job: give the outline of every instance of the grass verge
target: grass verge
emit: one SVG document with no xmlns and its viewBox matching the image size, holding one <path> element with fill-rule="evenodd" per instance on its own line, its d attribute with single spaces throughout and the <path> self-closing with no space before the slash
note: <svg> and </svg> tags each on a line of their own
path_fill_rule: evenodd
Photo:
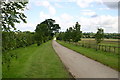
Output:
<svg viewBox="0 0 120 80">
<path fill-rule="evenodd" d="M 67 43 L 63 41 L 56 41 L 59 43 L 64 46 L 77 52 L 90 58 L 101 63 L 110 67 L 118 71 L 120 71 L 118 64 L 118 61 L 119 55 L 112 53 L 105 52 L 98 50 L 99 51 L 93 50 L 95 49 L 81 47 L 73 44 Z"/>
<path fill-rule="evenodd" d="M 39 47 L 35 44 L 25 48 L 18 48 L 18 49 L 7 52 L 8 53 L 14 53 L 18 55 L 18 58 L 17 59 L 13 58 L 11 59 L 9 68 L 7 67 L 8 63 L 3 64 L 2 70 L 3 68 L 3 78 L 70 78 L 70 75 L 69 74 L 65 69 L 63 65 L 59 59 L 59 58 L 56 54 L 52 46 L 51 41 L 44 43 L 40 46 Z M 5 54 L 7 53 L 2 53 Z"/>
</svg>

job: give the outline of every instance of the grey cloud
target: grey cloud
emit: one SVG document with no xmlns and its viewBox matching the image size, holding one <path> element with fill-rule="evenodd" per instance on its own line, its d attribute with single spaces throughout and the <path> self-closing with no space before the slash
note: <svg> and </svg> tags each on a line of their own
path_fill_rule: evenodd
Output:
<svg viewBox="0 0 120 80">
<path fill-rule="evenodd" d="M 94 18 L 99 16 L 96 14 L 90 17 Z"/>
<path fill-rule="evenodd" d="M 103 2 L 103 4 L 112 9 L 118 9 L 118 2 Z"/>
</svg>

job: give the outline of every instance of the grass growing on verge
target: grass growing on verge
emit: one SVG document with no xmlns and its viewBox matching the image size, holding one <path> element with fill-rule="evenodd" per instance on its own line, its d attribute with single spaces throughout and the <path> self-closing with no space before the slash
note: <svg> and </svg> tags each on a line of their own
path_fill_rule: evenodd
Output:
<svg viewBox="0 0 120 80">
<path fill-rule="evenodd" d="M 18 59 L 14 59 L 14 57 L 11 61 L 9 69 L 7 69 L 7 63 L 5 64 L 3 64 L 3 78 L 69 78 L 70 76 L 69 74 L 65 69 L 59 58 L 56 54 L 52 47 L 51 41 L 44 43 L 40 46 L 39 47 L 36 45 L 35 44 L 25 48 L 19 48 L 15 50 L 10 51 L 7 53 L 14 53 L 18 55 Z"/>
<path fill-rule="evenodd" d="M 118 71 L 120 71 L 118 68 L 118 59 L 119 55 L 112 53 L 100 51 L 96 51 L 96 50 L 90 48 L 86 48 L 74 45 L 74 44 L 67 43 L 63 41 L 56 41 L 59 43 L 64 46 L 73 50 L 80 53 L 81 54 L 86 56 L 90 58 L 100 62 Z"/>
</svg>

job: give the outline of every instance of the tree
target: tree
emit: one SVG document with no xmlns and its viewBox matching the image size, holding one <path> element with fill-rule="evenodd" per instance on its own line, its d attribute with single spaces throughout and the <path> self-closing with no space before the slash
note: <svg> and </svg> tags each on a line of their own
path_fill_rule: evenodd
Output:
<svg viewBox="0 0 120 80">
<path fill-rule="evenodd" d="M 73 35 L 72 38 L 73 42 L 77 42 L 81 40 L 82 35 L 82 31 L 80 31 L 80 29 L 81 25 L 77 22 L 76 23 L 73 31 Z"/>
<path fill-rule="evenodd" d="M 98 28 L 98 30 L 96 34 L 95 35 L 95 39 L 97 44 L 99 44 L 102 40 L 103 42 L 104 36 L 104 30 L 102 28 Z"/>
<path fill-rule="evenodd" d="M 26 22 L 25 18 L 27 18 L 22 11 L 24 11 L 25 8 L 27 3 L 29 2 L 19 2 L 11 1 L 3 0 L 5 1 L 0 1 L 1 9 L 1 14 L 2 20 L 1 24 L 3 32 L 4 31 L 10 31 L 11 27 L 12 28 L 15 30 L 16 30 L 15 25 L 15 23 L 20 23 L 21 19 L 25 24 Z"/>
<path fill-rule="evenodd" d="M 38 47 L 43 41 L 44 41 L 44 43 L 46 38 L 49 34 L 48 30 L 49 32 L 47 25 L 43 23 L 44 24 L 38 24 L 35 30 L 36 34 L 36 39 Z"/>
<path fill-rule="evenodd" d="M 54 31 L 54 33 L 58 33 L 60 28 L 59 24 L 54 24 L 54 28 L 53 26 L 52 31 Z"/>
<path fill-rule="evenodd" d="M 52 39 L 56 32 L 59 32 L 60 26 L 59 28 L 59 24 L 54 24 L 55 22 L 55 20 L 51 19 L 46 19 L 46 20 L 36 26 L 35 33 L 35 38 L 38 46 L 42 43 L 47 41 L 51 39 Z"/>
<path fill-rule="evenodd" d="M 59 28 L 59 24 L 55 24 L 55 20 L 51 19 L 47 19 L 40 24 L 46 24 L 48 26 L 49 32 L 51 34 L 52 38 L 54 34 L 59 31 L 60 27 Z"/>
<path fill-rule="evenodd" d="M 70 29 L 67 29 L 65 33 L 65 37 L 66 41 L 70 41 L 77 42 L 80 40 L 82 39 L 80 39 L 82 35 L 82 31 L 80 31 L 80 27 L 81 27 L 77 21 L 74 28 L 74 26 L 69 28 Z"/>
<path fill-rule="evenodd" d="M 77 21 L 74 28 L 74 25 L 73 27 L 69 27 L 66 31 L 67 32 L 60 32 L 58 36 L 57 37 L 58 40 L 61 40 L 67 41 L 71 42 L 69 41 L 77 42 L 81 40 L 82 35 L 82 31 L 80 31 L 80 28 L 81 26 Z"/>
</svg>

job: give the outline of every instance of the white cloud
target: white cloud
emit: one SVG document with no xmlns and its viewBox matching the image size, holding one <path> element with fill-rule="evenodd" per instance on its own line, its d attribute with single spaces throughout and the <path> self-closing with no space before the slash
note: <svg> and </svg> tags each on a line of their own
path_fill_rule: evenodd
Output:
<svg viewBox="0 0 120 80">
<path fill-rule="evenodd" d="M 80 24 L 81 24 L 81 28 L 83 32 L 96 32 L 98 27 L 102 28 L 106 31 L 104 32 L 117 32 L 118 30 L 118 18 L 113 16 L 107 15 L 100 15 L 102 16 L 98 16 L 93 18 L 91 17 L 92 18 L 84 17 L 79 17 L 79 20 L 77 19 Z M 74 15 L 74 17 L 66 13 L 63 13 L 65 14 L 61 14 L 60 16 L 53 16 L 52 19 L 56 20 L 56 24 L 57 22 L 60 26 L 61 27 L 61 31 L 65 31 L 67 28 L 72 27 L 75 25 L 76 20 L 74 19 L 76 18 Z M 45 12 L 40 12 L 40 17 L 42 22 L 43 21 L 46 19 L 50 18 L 51 16 L 47 14 L 43 13 Z"/>
<path fill-rule="evenodd" d="M 85 8 L 90 6 L 92 2 L 97 2 L 101 3 L 103 1 L 99 0 L 76 0 L 77 5 L 82 8 Z"/>
<path fill-rule="evenodd" d="M 36 28 L 37 23 L 28 23 L 24 24 L 26 23 L 22 23 L 18 24 L 17 22 L 16 26 L 17 30 L 24 31 L 32 31 L 33 32 Z"/>
<path fill-rule="evenodd" d="M 90 12 L 84 12 L 81 14 L 88 16 L 92 16 L 97 15 L 96 12 L 90 11 L 92 12 L 88 11 Z"/>
<path fill-rule="evenodd" d="M 56 14 L 56 10 L 55 7 L 50 4 L 49 1 L 36 1 L 35 4 L 37 6 L 41 6 L 46 7 L 49 11 L 50 15 L 55 15 Z"/>
<path fill-rule="evenodd" d="M 69 21 L 73 19 L 74 18 L 70 15 L 66 13 L 63 13 L 61 16 L 62 20 Z"/>
<path fill-rule="evenodd" d="M 120 0 L 101 0 L 104 2 L 119 2 Z"/>
<path fill-rule="evenodd" d="M 40 6 L 49 7 L 50 5 L 51 4 L 47 1 L 37 1 L 36 0 L 35 5 Z"/>
<path fill-rule="evenodd" d="M 66 13 L 64 13 L 59 16 L 52 16 L 49 14 L 47 14 L 42 11 L 40 13 L 40 22 L 45 21 L 43 20 L 48 19 L 52 17 L 52 20 L 53 18 L 56 22 L 57 23 L 60 25 L 61 29 L 61 31 L 64 31 L 68 28 L 74 25 L 73 18 L 74 17 Z"/>
<path fill-rule="evenodd" d="M 75 24 L 73 16 L 70 15 L 66 13 L 64 13 L 59 16 L 53 17 L 53 18 L 56 22 L 57 23 L 60 25 L 61 29 L 60 31 L 66 31 L 67 28 L 71 27 Z"/>
<path fill-rule="evenodd" d="M 97 30 L 97 28 L 103 28 L 105 32 L 112 32 L 110 33 L 115 32 L 119 31 L 118 30 L 118 20 L 117 16 L 115 17 L 116 16 L 104 15 L 100 15 L 102 16 L 98 16 L 94 18 L 79 17 L 79 20 L 78 21 L 81 26 L 81 30 L 84 32 L 96 32 Z M 75 21 L 76 22 L 74 17 L 68 14 L 64 13 L 64 14 L 59 15 L 61 16 L 55 16 L 51 18 L 57 21 L 55 22 L 58 23 L 60 25 L 61 29 L 61 31 L 66 31 L 67 28 L 72 27 L 75 25 Z M 37 22 L 35 23 L 26 23 L 28 24 L 21 23 L 16 25 L 16 28 L 21 30 L 22 31 L 27 31 L 29 28 L 29 31 L 34 31 L 36 27 L 36 25 L 41 22 L 45 20 L 46 19 L 50 18 L 51 16 L 47 14 L 45 14 L 45 13 L 41 11 L 40 14 L 40 21 L 38 21 L 38 23 Z"/>
<path fill-rule="evenodd" d="M 113 16 L 107 15 L 102 15 L 94 18 L 90 18 L 80 17 L 79 23 L 83 26 L 81 27 L 84 32 L 90 31 L 88 32 L 93 32 L 97 31 L 97 28 L 100 27 L 104 29 L 106 33 L 107 32 L 117 32 L 118 30 L 118 18 Z"/>
<path fill-rule="evenodd" d="M 84 9 L 79 11 L 83 12 L 91 12 L 93 10 L 87 9 Z"/>
<path fill-rule="evenodd" d="M 104 28 L 105 32 L 117 32 L 118 28 L 118 20 L 117 20 L 118 18 L 113 16 L 107 15 L 103 15 L 92 18 L 91 16 L 91 18 L 81 17 L 80 16 L 78 17 L 73 16 L 67 13 L 64 13 L 59 16 L 54 15 L 56 14 L 56 10 L 55 8 L 56 6 L 61 7 L 61 6 L 57 4 L 51 5 L 53 4 L 49 4 L 51 3 L 50 0 L 49 1 L 47 0 L 34 0 L 33 3 L 34 1 L 35 5 L 40 6 L 42 6 L 48 9 L 49 13 L 46 13 L 42 11 L 39 13 L 40 21 L 38 21 L 39 23 L 45 20 L 46 19 L 51 18 L 56 20 L 56 24 L 57 22 L 60 26 L 62 30 L 63 31 L 64 31 L 68 28 L 73 26 L 74 24 L 75 26 L 75 21 L 76 23 L 77 19 L 82 26 L 81 27 L 83 32 L 96 32 L 98 27 L 100 27 Z M 75 2 L 79 7 L 83 8 L 90 7 L 92 2 L 100 2 L 101 4 L 101 0 L 68 0 L 70 2 Z M 29 23 L 27 24 L 22 24 L 18 26 L 21 26 L 17 29 L 21 29 L 24 30 L 24 31 L 29 29 L 30 31 L 34 31 L 35 27 L 36 29 L 36 24 Z M 85 15 L 92 16 L 96 14 L 95 12 L 89 9 L 85 9 L 87 10 L 79 10 Z M 55 0 L 59 2 L 62 1 L 60 0 Z M 64 2 L 67 1 L 67 0 L 61 0 L 64 1 Z M 103 9 L 102 7 L 101 10 Z M 22 27 L 25 26 L 24 28 Z M 108 9 L 107 7 L 106 9 Z"/>
<path fill-rule="evenodd" d="M 96 17 L 97 17 L 97 16 L 96 12 L 90 9 L 82 9 L 84 10 L 80 10 L 80 13 L 85 16 Z"/>
<path fill-rule="evenodd" d="M 54 7 L 63 8 L 63 6 L 57 3 L 53 4 L 56 6 Z"/>
<path fill-rule="evenodd" d="M 82 8 L 88 7 L 89 6 L 89 2 L 88 2 L 85 0 L 77 0 L 76 2 L 78 6 L 80 6 Z M 88 1 L 89 1 L 90 0 L 88 0 Z"/>
<path fill-rule="evenodd" d="M 41 21 L 46 20 L 44 19 L 49 19 L 50 17 L 50 15 L 46 14 L 42 11 L 40 13 L 40 17 Z"/>
<path fill-rule="evenodd" d="M 54 7 L 52 6 L 50 6 L 49 9 L 49 11 L 51 15 L 55 15 L 56 13 L 56 11 Z"/>
<path fill-rule="evenodd" d="M 99 8 L 99 10 L 110 10 L 110 8 L 106 7 L 108 8 Z"/>
<path fill-rule="evenodd" d="M 59 21 L 61 25 L 61 31 L 66 31 L 66 29 L 73 26 L 74 25 L 74 21 L 73 23 L 74 19 L 73 16 L 70 15 L 66 13 L 65 13 L 61 15 L 59 20 L 61 21 Z"/>
<path fill-rule="evenodd" d="M 36 3 L 34 4 L 38 6 L 42 6 L 46 7 L 51 6 L 50 3 L 51 2 L 74 2 L 79 6 L 82 8 L 84 8 L 89 7 L 92 2 L 103 2 L 100 0 L 44 0 L 46 1 L 42 0 L 30 0 L 31 3 Z M 61 7 L 60 5 L 56 4 L 55 3 L 56 6 Z"/>
</svg>

